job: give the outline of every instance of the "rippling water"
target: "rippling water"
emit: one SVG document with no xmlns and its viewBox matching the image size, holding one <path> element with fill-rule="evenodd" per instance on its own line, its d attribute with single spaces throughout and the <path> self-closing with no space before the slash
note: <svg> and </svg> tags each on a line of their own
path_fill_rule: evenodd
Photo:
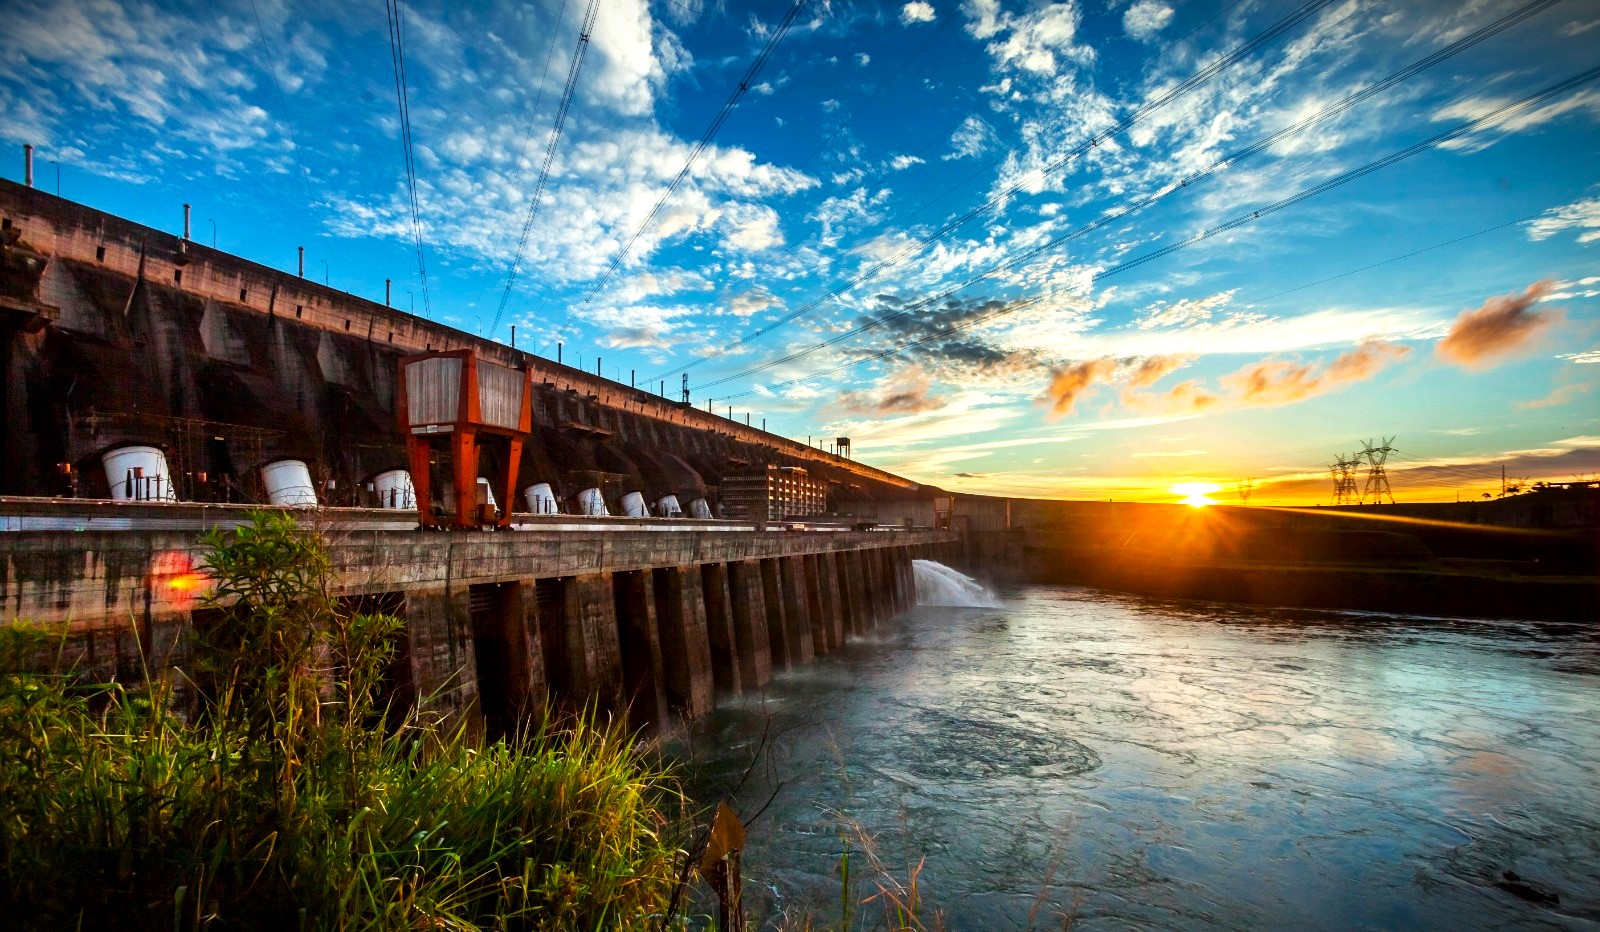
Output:
<svg viewBox="0 0 1600 932">
<path fill-rule="evenodd" d="M 802 911 L 836 922 L 840 912 L 836 864 L 847 839 L 865 831 L 896 876 L 925 857 L 920 889 L 951 929 L 1058 927 L 1069 913 L 1075 928 L 1600 928 L 1600 640 L 1581 627 L 1275 610 L 1150 600 L 1084 589 L 1033 587 L 1007 592 L 999 609 L 918 608 L 837 654 L 779 679 L 763 697 L 727 706 L 678 747 L 694 794 L 704 803 L 730 794 L 760 745 L 767 748 L 735 797 L 746 817 L 773 800 L 752 826 L 744 866 L 752 918 Z M 1493 885 L 1506 869 L 1560 894 L 1560 906 L 1536 905 Z"/>
</svg>

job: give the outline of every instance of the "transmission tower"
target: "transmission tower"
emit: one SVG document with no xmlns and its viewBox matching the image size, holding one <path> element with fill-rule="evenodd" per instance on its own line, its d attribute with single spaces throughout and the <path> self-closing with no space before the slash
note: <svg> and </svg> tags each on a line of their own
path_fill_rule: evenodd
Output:
<svg viewBox="0 0 1600 932">
<path fill-rule="evenodd" d="M 1356 504 L 1359 498 L 1356 487 L 1355 471 L 1361 461 L 1361 454 L 1357 453 L 1349 456 L 1337 455 L 1334 463 L 1330 464 L 1330 473 L 1334 483 L 1334 505 Z"/>
<path fill-rule="evenodd" d="M 1382 446 L 1377 446 L 1370 440 L 1364 442 L 1364 449 L 1359 455 L 1364 458 L 1368 466 L 1368 471 L 1365 487 L 1361 494 L 1361 502 L 1365 502 L 1369 494 L 1375 504 L 1380 503 L 1385 495 L 1393 505 L 1395 501 L 1388 480 L 1385 466 L 1387 458 L 1394 450 L 1392 443 L 1395 437 L 1384 438 Z"/>
<path fill-rule="evenodd" d="M 1241 503 L 1247 505 L 1251 495 L 1255 486 L 1255 479 L 1251 477 L 1239 481 L 1236 485 L 1239 499 Z"/>
</svg>

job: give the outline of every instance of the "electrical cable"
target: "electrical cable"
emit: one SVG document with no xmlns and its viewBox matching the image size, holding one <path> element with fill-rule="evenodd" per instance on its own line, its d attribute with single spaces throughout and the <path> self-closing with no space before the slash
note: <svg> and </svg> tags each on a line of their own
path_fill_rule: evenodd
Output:
<svg viewBox="0 0 1600 932">
<path fill-rule="evenodd" d="M 910 55 L 903 59 L 893 72 L 881 82 L 838 124 L 821 140 L 816 148 L 794 170 L 802 172 L 835 140 L 841 137 L 846 129 L 860 112 L 874 100 L 889 85 L 895 81 L 910 63 L 918 57 L 944 30 L 954 17 L 954 13 L 943 18 L 932 32 Z"/>
<path fill-rule="evenodd" d="M 542 167 L 520 235 L 496 314 L 488 331 L 491 335 L 495 333 L 506 309 L 539 205 L 546 187 L 555 155 L 570 108 L 578 79 L 589 46 L 600 0 L 589 0 L 560 103 L 558 107 Z"/>
<path fill-rule="evenodd" d="M 1097 280 L 1131 270 L 1249 224 L 1398 163 L 1491 124 L 1502 116 L 1600 79 L 1600 67 L 1595 67 L 1397 151 L 1257 209 L 1240 215 L 1182 240 L 1111 267 L 1098 275 Z M 903 350 L 928 343 L 1043 302 L 1052 296 L 1041 295 L 1009 303 L 993 312 L 956 324 L 933 333 L 819 372 L 766 386 L 766 390 L 793 385 L 894 355 Z M 720 398 L 725 401 L 757 394 L 755 389 Z"/>
<path fill-rule="evenodd" d="M 791 29 L 795 19 L 808 0 L 794 0 L 787 13 L 742 77 L 734 90 L 693 148 L 681 169 L 649 213 L 624 244 L 600 278 L 591 288 L 581 305 L 588 306 L 611 279 L 644 232 L 652 225 L 662 209 L 682 184 L 766 63 L 778 45 Z M 573 312 L 569 309 L 557 329 L 566 324 Z"/>
<path fill-rule="evenodd" d="M 540 76 L 539 84 L 534 103 L 529 112 L 521 143 L 518 147 L 517 165 L 526 157 L 528 148 L 531 142 L 548 79 L 550 65 L 558 36 L 558 29 L 565 17 L 568 0 L 562 0 L 558 13 L 551 22 L 549 28 L 550 35 Z M 476 308 L 480 305 L 488 284 L 487 275 L 472 306 Z"/>
<path fill-rule="evenodd" d="M 1188 78 L 1147 101 L 1112 127 L 1097 134 L 1044 166 L 1029 173 L 978 205 L 955 217 L 891 256 L 880 260 L 822 296 L 784 315 L 729 344 L 727 350 L 747 343 L 810 312 L 892 267 L 920 253 L 935 242 L 997 208 L 1026 187 L 1063 169 L 1101 144 L 1119 135 L 1156 111 L 1209 80 L 1220 72 L 1266 45 L 1335 1 L 1310 0 L 1303 5 L 1254 36 L 1220 56 Z M 674 369 L 652 375 L 649 379 L 658 379 L 691 369 L 714 357 L 704 357 Z"/>
<path fill-rule="evenodd" d="M 424 294 L 425 316 L 431 317 L 431 302 L 425 262 L 425 255 L 419 204 L 409 104 L 408 80 L 406 75 L 403 36 L 403 24 L 399 0 L 386 0 L 386 11 L 389 21 L 390 49 L 399 113 L 411 218 L 421 286 Z"/>
<path fill-rule="evenodd" d="M 1143 198 L 1009 258 L 953 287 L 911 303 L 890 314 L 876 317 L 852 329 L 815 345 L 701 385 L 702 389 L 712 388 L 810 355 L 815 352 L 942 302 L 977 283 L 1017 268 L 1037 257 L 1083 235 L 1120 220 L 1202 180 L 1263 152 L 1285 139 L 1341 114 L 1360 103 L 1485 40 L 1562 0 L 1532 0 L 1532 2 L 1374 83 L 1354 92 L 1308 116 L 1216 161 L 1206 168 L 1192 173 Z"/>
</svg>

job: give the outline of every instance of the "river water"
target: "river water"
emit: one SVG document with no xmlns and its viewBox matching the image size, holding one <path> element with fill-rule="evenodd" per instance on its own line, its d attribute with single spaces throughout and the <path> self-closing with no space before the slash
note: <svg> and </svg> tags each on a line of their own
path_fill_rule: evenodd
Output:
<svg viewBox="0 0 1600 932">
<path fill-rule="evenodd" d="M 905 880 L 918 861 L 923 922 L 955 929 L 1059 928 L 1313 929 L 1600 928 L 1600 641 L 1588 628 L 1168 602 L 1072 587 L 1024 587 L 1000 592 L 994 608 L 919 607 L 803 670 L 781 675 L 765 694 L 727 705 L 673 748 L 697 803 L 733 798 L 751 824 L 744 865 L 750 916 L 769 926 L 782 914 L 838 924 L 842 910 L 838 860 L 848 848 L 856 900 Z M 1558 906 L 1533 902 L 1494 885 L 1506 870 L 1561 898 Z M 856 909 L 863 928 L 882 919 L 883 898 Z M 867 865 L 869 843 L 883 870 Z"/>
</svg>

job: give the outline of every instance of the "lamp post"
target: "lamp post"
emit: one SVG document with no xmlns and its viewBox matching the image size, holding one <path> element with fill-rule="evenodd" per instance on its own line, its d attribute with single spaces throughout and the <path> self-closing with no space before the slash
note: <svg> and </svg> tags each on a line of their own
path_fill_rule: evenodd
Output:
<svg viewBox="0 0 1600 932">
<path fill-rule="evenodd" d="M 217 224 L 214 219 L 208 218 L 208 222 L 213 226 L 213 248 L 217 249 Z"/>
<path fill-rule="evenodd" d="M 325 286 L 332 287 L 329 283 L 329 265 L 327 260 L 321 260 L 325 270 Z"/>
</svg>

